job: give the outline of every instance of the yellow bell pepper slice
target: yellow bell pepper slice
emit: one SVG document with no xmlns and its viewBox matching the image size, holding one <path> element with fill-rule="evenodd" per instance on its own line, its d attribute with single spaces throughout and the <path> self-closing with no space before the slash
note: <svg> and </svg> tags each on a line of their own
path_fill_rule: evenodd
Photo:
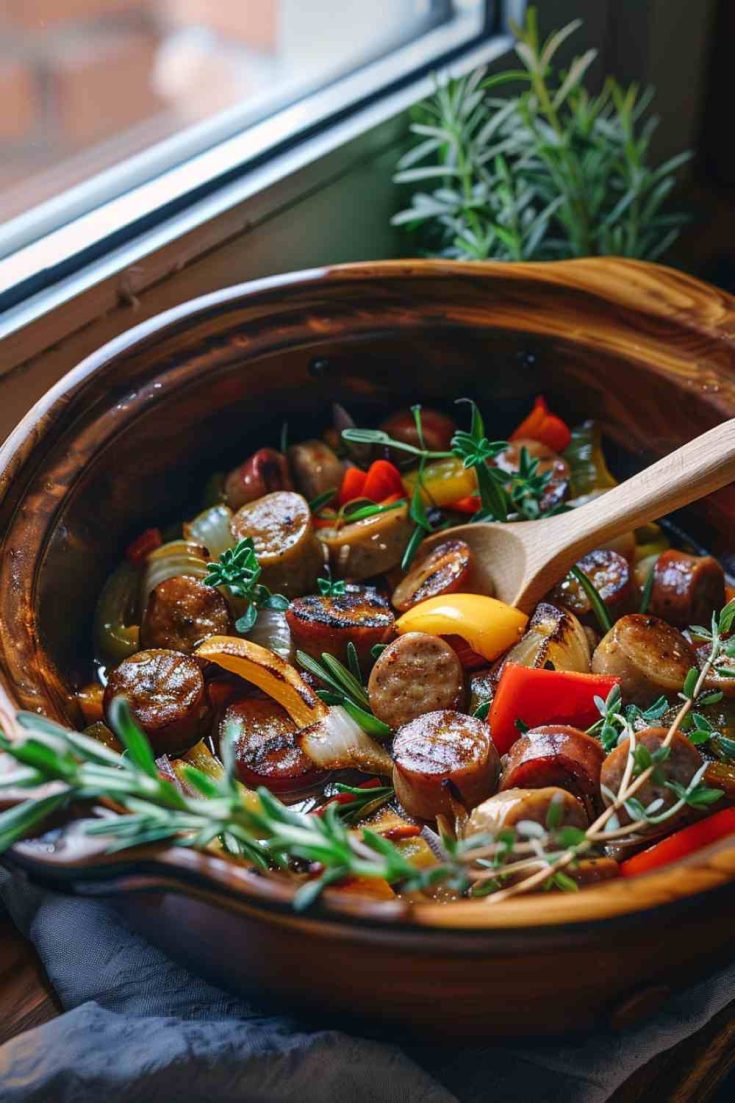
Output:
<svg viewBox="0 0 735 1103">
<path fill-rule="evenodd" d="M 476 477 L 473 470 L 465 468 L 460 459 L 452 457 L 427 463 L 424 468 L 422 484 L 424 492 L 422 496 L 426 504 L 442 507 L 447 506 L 468 496 L 478 494 Z M 408 497 L 412 495 L 418 476 L 418 470 L 405 474 L 403 481 Z"/>
<path fill-rule="evenodd" d="M 212 636 L 197 648 L 193 655 L 208 660 L 254 684 L 281 705 L 300 728 L 308 726 L 326 717 L 329 708 L 317 697 L 314 691 L 301 677 L 297 670 L 278 655 L 251 641 L 237 637 L 223 636 Z"/>
<path fill-rule="evenodd" d="M 432 635 L 459 635 L 476 652 L 492 662 L 517 642 L 524 632 L 529 617 L 519 610 L 496 599 L 483 595 L 458 593 L 428 599 L 410 609 L 397 620 L 396 627 L 399 633 L 422 632 Z"/>
</svg>

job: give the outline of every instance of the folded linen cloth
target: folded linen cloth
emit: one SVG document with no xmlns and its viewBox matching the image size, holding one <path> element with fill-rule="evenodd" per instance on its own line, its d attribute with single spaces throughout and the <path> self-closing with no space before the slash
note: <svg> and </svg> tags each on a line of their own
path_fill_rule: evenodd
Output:
<svg viewBox="0 0 735 1103">
<path fill-rule="evenodd" d="M 169 1103 L 358 1103 L 602 1103 L 643 1064 L 697 1031 L 735 998 L 735 964 L 671 999 L 663 1011 L 640 1028 L 618 1034 L 603 1030 L 566 1042 L 549 1041 L 520 1044 L 421 1045 L 391 1028 L 370 1039 L 310 1024 L 301 1016 L 264 1010 L 256 992 L 246 999 L 231 996 L 189 973 L 128 928 L 109 903 L 60 895 L 31 887 L 22 876 L 0 869 L 0 896 L 18 928 L 33 941 L 65 1011 L 58 1019 L 16 1037 L 0 1048 L 0 1099 L 5 1103 Z M 381 979 L 389 1000 L 390 980 Z"/>
</svg>

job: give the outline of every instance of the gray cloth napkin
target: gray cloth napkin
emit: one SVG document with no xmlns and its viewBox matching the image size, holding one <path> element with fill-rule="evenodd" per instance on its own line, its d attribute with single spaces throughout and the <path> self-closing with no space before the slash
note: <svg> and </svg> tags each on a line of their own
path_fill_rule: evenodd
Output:
<svg viewBox="0 0 735 1103">
<path fill-rule="evenodd" d="M 0 1047 L 0 1099 L 5 1103 L 170 1103 L 382 1103 L 603 1103 L 635 1070 L 702 1027 L 735 997 L 735 965 L 670 1000 L 664 1011 L 638 1030 L 617 1034 L 601 1032 L 561 1044 L 549 1041 L 523 1045 L 422 1045 L 385 1029 L 377 1039 L 353 1036 L 337 1029 L 316 1028 L 295 1015 L 264 1010 L 255 993 L 248 999 L 236 998 L 191 975 L 129 929 L 105 901 L 68 897 L 30 887 L 21 876 L 0 869 L 0 896 L 16 924 L 34 943 L 66 1013 L 52 1022 L 29 1031 Z M 390 1000 L 390 978 L 378 979 Z"/>
</svg>

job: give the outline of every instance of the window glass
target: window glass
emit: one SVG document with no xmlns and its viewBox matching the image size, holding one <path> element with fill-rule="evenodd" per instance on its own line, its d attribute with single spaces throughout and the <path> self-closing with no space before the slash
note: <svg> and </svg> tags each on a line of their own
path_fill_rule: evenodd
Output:
<svg viewBox="0 0 735 1103">
<path fill-rule="evenodd" d="M 0 0 L 0 221 L 8 222 L 77 188 L 97 182 L 96 202 L 106 200 L 211 146 L 309 93 L 445 28 L 453 46 L 459 33 L 469 39 L 483 28 L 488 4 L 481 0 L 7 0 Z M 96 200 L 91 194 L 83 200 L 88 209 Z"/>
</svg>

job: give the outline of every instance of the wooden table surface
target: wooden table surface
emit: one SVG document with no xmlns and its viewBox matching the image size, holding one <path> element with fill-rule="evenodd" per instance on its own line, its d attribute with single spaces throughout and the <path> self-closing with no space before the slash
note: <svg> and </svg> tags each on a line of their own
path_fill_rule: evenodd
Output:
<svg viewBox="0 0 735 1103">
<path fill-rule="evenodd" d="M 732 1084 L 724 1082 L 735 1065 L 735 1005 L 731 1005 L 701 1031 L 685 1042 L 656 1058 L 640 1070 L 615 1093 L 609 1103 L 725 1103 L 733 1098 Z M 59 1014 L 60 1008 L 32 945 L 19 934 L 9 920 L 0 918 L 0 1044 L 30 1028 L 43 1024 Z"/>
</svg>

